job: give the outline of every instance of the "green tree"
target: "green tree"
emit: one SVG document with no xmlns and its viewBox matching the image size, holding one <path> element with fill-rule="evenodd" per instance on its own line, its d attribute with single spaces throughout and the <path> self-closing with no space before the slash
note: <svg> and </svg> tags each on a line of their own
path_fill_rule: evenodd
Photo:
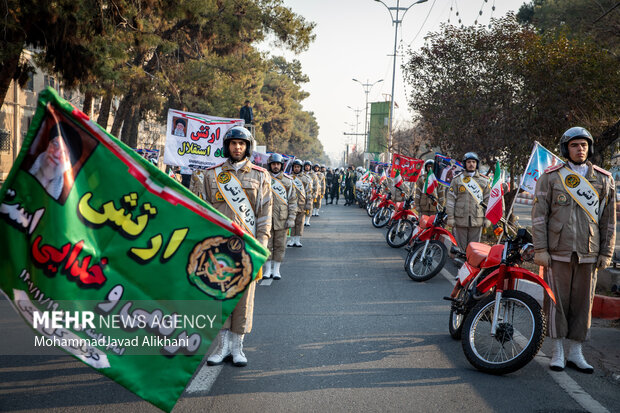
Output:
<svg viewBox="0 0 620 413">
<path fill-rule="evenodd" d="M 588 38 L 596 43 L 604 49 L 609 51 L 620 59 L 620 7 L 618 7 L 618 0 L 535 0 L 522 5 L 517 15 L 519 22 L 532 24 L 542 33 L 560 28 L 565 29 L 570 38 Z"/>
<path fill-rule="evenodd" d="M 0 3 L 0 14 L 3 18 L 0 34 L 0 108 L 3 103 L 11 80 L 15 79 L 23 86 L 34 69 L 31 63 L 20 59 L 22 51 L 26 46 L 39 50 L 37 62 L 54 68 L 54 72 L 58 74 L 66 86 L 71 87 L 78 85 L 80 81 L 88 77 L 98 58 L 89 47 L 90 42 L 104 35 L 104 24 L 98 13 L 103 12 L 104 6 L 102 0 L 86 0 L 79 2 L 68 0 L 45 1 L 31 0 L 6 0 Z"/>
<path fill-rule="evenodd" d="M 532 27 L 519 24 L 513 15 L 493 21 L 491 28 L 479 27 L 456 28 L 452 26 L 443 26 L 442 31 L 428 35 L 426 45 L 417 53 L 412 53 L 404 68 L 406 81 L 413 87 L 408 103 L 419 115 L 430 135 L 432 144 L 457 157 L 470 150 L 477 151 L 489 166 L 498 158 L 508 165 L 513 175 L 525 166 L 525 160 L 535 139 L 554 150 L 563 131 L 578 124 L 590 129 L 595 135 L 600 134 L 617 120 L 620 78 L 613 56 L 593 43 L 569 38 L 561 32 L 551 30 L 544 34 L 537 33 Z M 609 144 L 598 141 L 597 152 Z"/>
</svg>

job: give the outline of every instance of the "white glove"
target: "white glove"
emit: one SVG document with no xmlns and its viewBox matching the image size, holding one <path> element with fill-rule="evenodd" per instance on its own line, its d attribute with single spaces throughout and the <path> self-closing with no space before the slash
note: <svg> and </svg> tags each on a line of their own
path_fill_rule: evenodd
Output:
<svg viewBox="0 0 620 413">
<path fill-rule="evenodd" d="M 546 268 L 550 266 L 551 264 L 551 258 L 548 252 L 546 251 L 538 251 L 540 252 L 535 252 L 534 261 L 534 263 L 540 266 L 542 266 Z"/>
<path fill-rule="evenodd" d="M 450 227 L 454 227 L 455 223 L 455 221 L 453 217 L 449 217 L 446 223 L 446 225 Z"/>
<path fill-rule="evenodd" d="M 611 262 L 611 258 L 606 256 L 599 255 L 597 261 L 596 268 L 599 269 L 603 269 L 608 268 Z"/>
</svg>

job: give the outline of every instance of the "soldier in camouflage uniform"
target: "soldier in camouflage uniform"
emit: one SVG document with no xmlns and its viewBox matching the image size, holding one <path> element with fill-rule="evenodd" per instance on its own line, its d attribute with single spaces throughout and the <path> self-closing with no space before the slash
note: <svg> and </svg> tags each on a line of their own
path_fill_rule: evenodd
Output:
<svg viewBox="0 0 620 413">
<path fill-rule="evenodd" d="M 610 173 L 586 160 L 593 155 L 593 138 L 585 128 L 575 127 L 566 131 L 560 141 L 562 156 L 567 159 L 567 163 L 548 168 L 537 182 L 532 217 L 533 236 L 535 252 L 535 262 L 545 268 L 545 278 L 556 298 L 555 304 L 546 296 L 544 306 L 548 321 L 547 335 L 552 339 L 553 351 L 550 368 L 557 371 L 563 370 L 566 364 L 582 372 L 592 373 L 594 368 L 586 362 L 582 352 L 582 342 L 588 338 L 598 269 L 607 267 L 611 260 L 615 245 L 616 214 L 615 201 L 615 184 Z M 569 342 L 569 352 L 565 358 L 563 343 L 564 338 Z"/>
<path fill-rule="evenodd" d="M 293 163 L 293 182 L 297 190 L 298 210 L 295 221 L 295 225 L 292 231 L 291 239 L 287 245 L 293 247 L 302 247 L 301 240 L 304 228 L 304 220 L 307 214 L 309 214 L 312 204 L 312 199 L 311 195 L 312 191 L 312 182 L 311 178 L 303 173 L 303 163 L 297 158 Z"/>
<path fill-rule="evenodd" d="M 246 197 L 253 209 L 255 220 L 255 237 L 263 246 L 267 246 L 271 234 L 272 218 L 272 209 L 271 178 L 268 172 L 264 169 L 251 163 L 250 158 L 254 139 L 249 131 L 242 127 L 233 127 L 225 135 L 223 141 L 224 154 L 227 159 L 223 164 L 207 169 L 204 174 L 204 183 L 203 192 L 205 201 L 209 202 L 214 208 L 242 227 L 248 226 L 231 207 L 219 190 L 217 178 L 221 175 L 233 175 L 239 180 Z M 253 317 L 253 312 L 255 281 L 249 284 L 246 291 L 225 323 L 218 336 L 217 346 L 215 350 L 208 358 L 208 365 L 214 365 L 221 364 L 224 359 L 232 354 L 234 366 L 247 366 L 247 359 L 243 352 L 243 343 L 244 335 L 251 332 Z"/>
<path fill-rule="evenodd" d="M 465 155 L 463 162 L 465 170 L 462 174 L 452 180 L 447 197 L 446 212 L 448 216 L 448 220 L 447 225 L 453 227 L 453 234 L 461 251 L 466 251 L 467 245 L 471 242 L 479 242 L 481 238 L 483 226 L 485 225 L 485 211 L 480 202 L 488 203 L 490 192 L 490 186 L 489 179 L 479 173 L 479 159 L 476 153 L 470 152 Z M 477 193 L 477 198 L 473 195 Z"/>
<path fill-rule="evenodd" d="M 314 173 L 317 178 L 318 184 L 319 185 L 316 197 L 314 201 L 313 210 L 313 216 L 319 216 L 319 211 L 321 207 L 322 201 L 325 191 L 325 175 L 321 171 L 321 166 L 318 164 L 314 164 L 313 169 Z"/>
<path fill-rule="evenodd" d="M 310 213 L 306 215 L 306 220 L 304 226 L 310 226 L 310 220 L 311 216 L 314 216 L 314 205 L 316 202 L 317 197 L 319 193 L 320 187 L 318 176 L 313 172 L 312 167 L 312 163 L 309 161 L 304 161 L 304 174 L 309 177 L 312 181 L 312 205 Z"/>
<path fill-rule="evenodd" d="M 271 253 L 270 260 L 266 262 L 263 277 L 269 279 L 272 275 L 275 280 L 281 279 L 280 268 L 285 254 L 287 233 L 290 228 L 294 227 L 298 207 L 297 202 L 297 191 L 293 183 L 293 179 L 282 172 L 283 158 L 280 154 L 275 153 L 270 155 L 268 162 L 268 166 L 271 177 L 272 195 L 273 199 L 272 214 L 272 223 L 271 236 L 269 240 L 268 247 Z"/>
<path fill-rule="evenodd" d="M 439 188 L 435 191 L 436 197 L 439 201 L 435 201 L 423 191 L 426 178 L 430 170 L 432 170 L 434 166 L 434 160 L 427 160 L 424 164 L 424 175 L 421 175 L 418 179 L 415 190 L 415 205 L 420 216 L 424 215 L 431 216 L 437 214 L 437 202 L 439 202 L 439 206 L 444 206 L 445 200 L 444 191 Z"/>
</svg>

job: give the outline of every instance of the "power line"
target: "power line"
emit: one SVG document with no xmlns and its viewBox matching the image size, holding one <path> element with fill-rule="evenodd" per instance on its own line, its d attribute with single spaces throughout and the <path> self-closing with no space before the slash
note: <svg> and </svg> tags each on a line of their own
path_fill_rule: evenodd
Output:
<svg viewBox="0 0 620 413">
<path fill-rule="evenodd" d="M 430 15 L 436 2 L 436 0 L 433 0 L 431 7 L 418 31 L 411 42 L 408 45 L 409 48 L 411 45 L 417 38 L 421 32 L 428 19 L 428 18 Z"/>
</svg>

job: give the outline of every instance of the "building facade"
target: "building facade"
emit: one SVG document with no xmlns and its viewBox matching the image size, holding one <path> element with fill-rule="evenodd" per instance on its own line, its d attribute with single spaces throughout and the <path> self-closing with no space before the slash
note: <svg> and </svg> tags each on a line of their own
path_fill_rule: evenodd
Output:
<svg viewBox="0 0 620 413">
<path fill-rule="evenodd" d="M 36 108 L 38 93 L 45 88 L 49 86 L 55 89 L 65 99 L 79 109 L 83 109 L 84 97 L 82 93 L 72 90 L 65 89 L 55 77 L 44 72 L 35 66 L 36 70 L 22 89 L 14 80 L 10 85 L 0 112 L 0 185 L 6 179 L 13 164 L 18 155 L 25 137 L 32 121 Z M 163 162 L 163 152 L 165 144 L 165 126 L 152 119 L 145 119 L 139 124 L 138 141 L 138 148 L 153 150 L 159 150 L 158 167 L 163 170 L 165 166 Z M 119 102 L 116 98 L 112 106 L 107 130 L 110 131 Z M 98 117 L 101 99 L 94 99 L 91 112 L 93 120 Z M 33 61 L 33 52 L 25 49 L 21 58 Z"/>
</svg>

